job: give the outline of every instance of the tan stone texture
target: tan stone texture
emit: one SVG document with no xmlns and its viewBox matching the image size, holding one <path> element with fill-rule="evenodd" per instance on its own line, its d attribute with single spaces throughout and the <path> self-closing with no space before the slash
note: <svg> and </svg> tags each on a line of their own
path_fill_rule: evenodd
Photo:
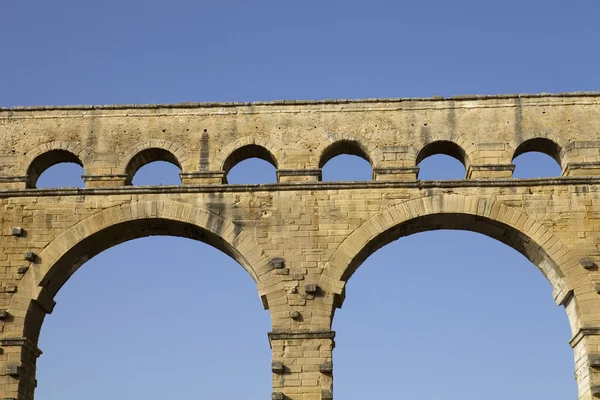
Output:
<svg viewBox="0 0 600 400">
<path fill-rule="evenodd" d="M 0 398 L 34 399 L 38 334 L 45 315 L 53 310 L 53 298 L 65 281 L 88 259 L 110 247 L 130 239 L 161 233 L 205 241 L 233 257 L 255 279 L 259 296 L 272 315 L 272 331 L 269 335 L 274 361 L 283 363 L 283 372 L 273 372 L 273 391 L 291 400 L 316 400 L 333 390 L 332 373 L 322 371 L 321 364 L 333 361 L 334 333 L 330 331 L 335 309 L 343 304 L 347 279 L 374 250 L 400 237 L 432 229 L 464 229 L 480 232 L 505 243 L 527 256 L 551 282 L 556 303 L 565 308 L 571 325 L 579 398 L 587 400 L 600 393 L 600 372 L 593 360 L 600 355 L 600 303 L 598 294 L 600 253 L 600 93 L 570 93 L 558 95 L 478 96 L 447 99 L 386 99 L 382 100 L 82 107 L 40 107 L 0 109 Z M 357 154 L 372 163 L 374 180 L 366 182 L 321 182 L 321 166 L 338 154 Z M 528 151 L 543 151 L 558 160 L 564 173 L 559 178 L 512 179 L 513 157 Z M 418 181 L 418 161 L 437 152 L 453 156 L 465 163 L 467 177 L 456 181 Z M 264 158 L 277 168 L 278 184 L 228 185 L 226 175 L 233 166 L 250 157 Z M 132 187 L 132 176 L 142 165 L 160 159 L 181 167 L 182 187 Z M 59 162 L 77 162 L 84 167 L 86 188 L 35 189 L 36 180 L 45 169 Z"/>
</svg>

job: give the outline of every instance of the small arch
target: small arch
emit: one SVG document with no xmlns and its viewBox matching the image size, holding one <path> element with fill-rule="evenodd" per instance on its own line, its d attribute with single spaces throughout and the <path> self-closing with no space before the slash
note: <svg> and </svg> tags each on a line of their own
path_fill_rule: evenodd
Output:
<svg viewBox="0 0 600 400">
<path fill-rule="evenodd" d="M 555 142 L 549 139 L 545 138 L 533 138 L 525 141 L 518 146 L 515 151 L 513 155 L 513 160 L 519 156 L 525 153 L 530 152 L 538 152 L 543 153 L 551 157 L 561 166 L 562 148 Z"/>
<path fill-rule="evenodd" d="M 181 164 L 175 154 L 163 148 L 151 147 L 142 150 L 136 153 L 129 161 L 125 169 L 126 178 L 125 185 L 132 185 L 133 177 L 139 169 L 147 164 L 158 161 L 163 161 L 172 164 L 182 170 Z"/>
<path fill-rule="evenodd" d="M 42 173 L 54 165 L 62 163 L 73 163 L 78 165 L 83 168 L 83 163 L 78 156 L 70 151 L 63 149 L 53 149 L 36 156 L 31 162 L 27 170 L 27 174 L 26 188 L 36 188 L 36 184 Z"/>
<path fill-rule="evenodd" d="M 451 141 L 441 140 L 430 143 L 426 145 L 421 149 L 417 155 L 416 162 L 417 165 L 426 158 L 438 154 L 442 154 L 450 156 L 456 159 L 462 163 L 467 168 L 467 156 L 465 151 L 457 144 Z"/>
<path fill-rule="evenodd" d="M 237 148 L 228 155 L 223 162 L 222 169 L 226 178 L 232 168 L 233 168 L 240 163 L 248 159 L 256 158 L 265 161 L 270 164 L 276 169 L 278 168 L 278 162 L 273 153 L 263 146 L 252 143 L 250 143 Z"/>
<path fill-rule="evenodd" d="M 366 149 L 358 141 L 343 139 L 330 144 L 322 151 L 318 166 L 322 168 L 327 162 L 333 158 L 344 154 L 357 156 L 363 159 L 373 166 L 373 162 Z"/>
<path fill-rule="evenodd" d="M 563 152 L 561 148 L 557 143 L 550 139 L 544 138 L 533 138 L 525 141 L 517 147 L 513 155 L 512 162 L 516 166 L 513 176 L 518 177 L 526 177 L 531 178 L 538 177 L 559 176 L 562 172 L 562 161 Z M 530 164 L 534 163 L 537 168 L 521 168 L 517 160 L 526 154 L 530 155 Z"/>
<path fill-rule="evenodd" d="M 448 156 L 459 161 L 463 165 L 465 172 L 462 178 L 466 175 L 466 170 L 468 166 L 468 158 L 466 153 L 462 147 L 452 141 L 440 140 L 426 144 L 418 153 L 416 159 L 416 165 L 418 165 L 426 159 L 433 156 L 440 155 Z"/>
</svg>

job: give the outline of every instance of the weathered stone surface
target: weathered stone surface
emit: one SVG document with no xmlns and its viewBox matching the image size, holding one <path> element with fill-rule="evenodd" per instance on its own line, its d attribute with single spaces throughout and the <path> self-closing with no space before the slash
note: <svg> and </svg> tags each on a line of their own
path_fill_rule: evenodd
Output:
<svg viewBox="0 0 600 400">
<path fill-rule="evenodd" d="M 594 358 L 600 347 L 600 297 L 596 291 L 600 253 L 600 93 L 569 93 L 558 95 L 514 95 L 421 99 L 400 99 L 278 102 L 270 103 L 225 103 L 140 106 L 21 107 L 0 110 L 0 280 L 0 345 L 11 348 L 11 366 L 19 361 L 19 379 L 5 380 L 0 397 L 34 400 L 37 336 L 43 315 L 53 310 L 55 294 L 85 257 L 90 257 L 122 241 L 153 234 L 180 236 L 205 241 L 235 258 L 256 282 L 259 296 L 272 317 L 272 332 L 268 335 L 274 359 L 286 366 L 285 374 L 273 377 L 273 396 L 293 400 L 315 400 L 332 391 L 333 374 L 320 372 L 323 364 L 331 363 L 335 337 L 330 328 L 336 307 L 343 306 L 346 282 L 372 251 L 400 237 L 431 229 L 466 229 L 503 241 L 529 258 L 552 284 L 555 302 L 564 307 L 572 329 L 579 399 L 590 400 L 600 383 L 600 371 Z M 373 182 L 321 182 L 321 167 L 338 154 L 353 154 L 365 158 L 373 166 Z M 562 177 L 538 179 L 512 179 L 513 157 L 532 150 L 548 153 L 562 166 Z M 262 185 L 227 185 L 227 174 L 234 165 L 250 157 L 260 157 L 277 167 L 278 183 Z M 466 179 L 451 181 L 418 181 L 418 162 L 435 153 L 449 154 L 465 163 Z M 84 167 L 86 188 L 35 189 L 37 179 L 43 171 L 58 162 L 76 162 Z M 181 167 L 182 187 L 136 187 L 131 185 L 134 173 L 146 163 L 161 160 Z M 1 356 L 0 372 L 10 367 L 7 357 Z M 15 227 L 23 228 L 23 235 L 12 235 Z M 24 256 L 34 264 L 24 265 Z"/>
</svg>

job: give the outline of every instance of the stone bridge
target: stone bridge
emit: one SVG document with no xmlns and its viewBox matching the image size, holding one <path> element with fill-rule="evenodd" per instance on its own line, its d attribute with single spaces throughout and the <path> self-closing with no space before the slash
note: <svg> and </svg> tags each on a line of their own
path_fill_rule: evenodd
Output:
<svg viewBox="0 0 600 400">
<path fill-rule="evenodd" d="M 210 244 L 237 260 L 256 282 L 258 294 L 273 320 L 271 333 L 273 399 L 306 400 L 333 399 L 334 335 L 331 328 L 335 310 L 344 304 L 346 283 L 369 254 L 399 237 L 434 229 L 462 229 L 482 233 L 505 243 L 525 255 L 551 283 L 556 303 L 564 308 L 570 322 L 579 399 L 590 400 L 600 395 L 600 204 L 600 93 L 568 93 L 553 95 L 464 96 L 451 98 L 308 101 L 52 107 L 18 107 L 0 110 L 0 399 L 34 400 L 38 336 L 46 313 L 52 312 L 55 294 L 76 270 L 95 254 L 127 240 L 152 235 L 171 235 L 196 239 Z M 361 182 L 321 182 L 321 167 L 332 157 L 347 153 L 366 159 L 373 168 L 373 180 Z M 562 167 L 561 177 L 539 179 L 512 179 L 513 158 L 528 151 L 540 151 L 553 157 Z M 277 183 L 258 185 L 228 185 L 227 174 L 238 163 L 253 156 L 268 161 L 277 169 Z M 419 161 L 438 153 L 454 156 L 466 166 L 466 179 L 451 181 L 419 181 Z M 84 167 L 85 188 L 36 189 L 36 182 L 42 171 L 60 162 L 74 162 Z M 182 186 L 133 187 L 131 178 L 141 166 L 160 159 L 180 167 Z"/>
</svg>

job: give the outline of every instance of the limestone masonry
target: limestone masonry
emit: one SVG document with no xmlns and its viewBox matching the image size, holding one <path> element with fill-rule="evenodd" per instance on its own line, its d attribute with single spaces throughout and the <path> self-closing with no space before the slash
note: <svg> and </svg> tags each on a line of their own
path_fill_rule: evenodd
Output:
<svg viewBox="0 0 600 400">
<path fill-rule="evenodd" d="M 556 304 L 563 306 L 570 321 L 579 399 L 600 398 L 600 294 L 600 93 L 570 93 L 555 95 L 513 95 L 418 99 L 395 99 L 197 104 L 49 107 L 18 107 L 0 110 L 0 399 L 34 400 L 38 336 L 45 316 L 53 310 L 55 294 L 78 268 L 97 253 L 129 239 L 158 234 L 187 237 L 207 242 L 237 260 L 256 282 L 258 294 L 272 317 L 272 399 L 305 400 L 333 399 L 334 332 L 330 331 L 335 310 L 343 305 L 346 281 L 373 251 L 402 236 L 433 229 L 464 229 L 482 233 L 505 243 L 528 257 L 551 283 Z M 374 169 L 372 182 L 321 182 L 321 166 L 338 154 L 354 154 L 367 159 Z M 562 167 L 562 177 L 540 179 L 512 179 L 513 158 L 527 151 L 541 151 L 553 157 Z M 227 172 L 238 163 L 250 157 L 260 157 L 276 166 L 278 183 L 261 185 L 227 185 Z M 458 181 L 419 181 L 417 164 L 423 159 L 439 152 L 462 160 L 468 176 Z M 132 187 L 132 177 L 142 165 L 160 159 L 181 167 L 182 187 Z M 36 189 L 36 180 L 44 170 L 59 162 L 76 162 L 84 167 L 85 188 Z"/>
</svg>

